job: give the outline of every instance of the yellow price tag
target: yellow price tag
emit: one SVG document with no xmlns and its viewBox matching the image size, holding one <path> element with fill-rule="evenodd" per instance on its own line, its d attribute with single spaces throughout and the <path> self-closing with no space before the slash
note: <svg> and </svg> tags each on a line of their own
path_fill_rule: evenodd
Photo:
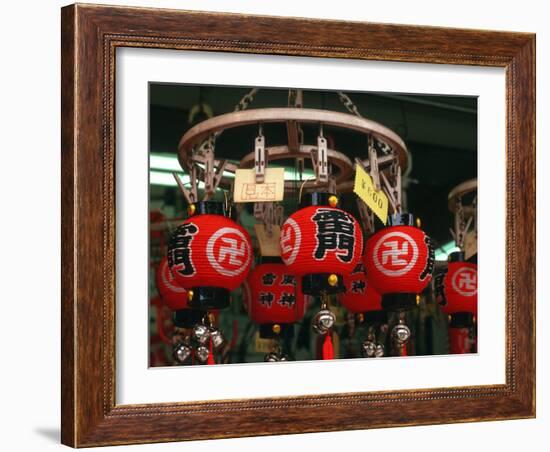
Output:
<svg viewBox="0 0 550 452">
<path fill-rule="evenodd" d="M 356 173 L 354 187 L 354 191 L 367 205 L 382 222 L 385 225 L 387 221 L 388 209 L 388 198 L 382 190 L 377 191 L 369 174 L 362 168 L 358 165 L 356 165 Z"/>
</svg>

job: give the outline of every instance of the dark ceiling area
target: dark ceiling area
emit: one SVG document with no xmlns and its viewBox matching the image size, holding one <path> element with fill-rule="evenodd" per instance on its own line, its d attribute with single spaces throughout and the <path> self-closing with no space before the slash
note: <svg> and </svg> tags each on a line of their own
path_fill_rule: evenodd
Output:
<svg viewBox="0 0 550 452">
<path fill-rule="evenodd" d="M 406 172 L 406 196 L 407 210 L 422 219 L 423 227 L 435 240 L 438 246 L 452 240 L 448 230 L 453 218 L 447 208 L 447 195 L 452 188 L 463 181 L 477 177 L 477 97 L 361 92 L 346 92 L 356 106 L 361 115 L 380 123 L 394 131 L 403 139 L 412 157 L 412 168 Z M 215 116 L 233 111 L 235 106 L 252 87 L 197 86 L 150 83 L 150 152 L 175 155 L 180 138 L 188 129 L 208 117 L 200 109 L 189 123 L 189 112 L 194 106 L 203 103 L 209 106 Z M 226 130 L 216 142 L 216 155 L 235 160 L 239 160 L 253 149 L 253 143 L 258 131 L 256 126 L 251 126 Z M 352 158 L 359 156 L 367 158 L 366 137 L 358 133 L 340 129 L 325 129 L 324 134 L 330 136 L 336 149 Z M 348 112 L 335 92 L 303 90 L 303 107 L 316 108 L 344 112 Z M 288 91 L 283 89 L 264 88 L 259 90 L 249 108 L 284 107 L 288 106 Z M 266 146 L 286 144 L 286 129 L 281 125 L 265 125 Z M 318 130 L 314 127 L 305 127 L 304 132 L 304 143 L 315 143 Z M 177 188 L 164 187 L 168 192 Z"/>
</svg>

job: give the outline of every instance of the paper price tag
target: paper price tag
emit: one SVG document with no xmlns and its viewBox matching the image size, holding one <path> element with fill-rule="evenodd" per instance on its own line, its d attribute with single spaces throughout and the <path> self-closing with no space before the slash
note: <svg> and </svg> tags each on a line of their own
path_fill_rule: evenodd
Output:
<svg viewBox="0 0 550 452">
<path fill-rule="evenodd" d="M 388 199 L 385 193 L 381 190 L 377 191 L 369 174 L 362 168 L 358 165 L 356 165 L 356 171 L 354 187 L 354 191 L 367 205 L 382 222 L 385 225 L 387 221 L 388 209 Z"/>
<path fill-rule="evenodd" d="M 273 340 L 271 339 L 265 339 L 260 337 L 259 332 L 256 332 L 255 339 L 255 351 L 261 353 L 268 353 L 272 351 L 273 345 Z"/>
<path fill-rule="evenodd" d="M 266 168 L 264 182 L 259 184 L 255 182 L 255 169 L 237 169 L 235 173 L 234 193 L 233 196 L 235 202 L 267 202 L 282 201 L 284 194 L 284 168 Z"/>
<path fill-rule="evenodd" d="M 254 226 L 260 249 L 261 256 L 280 256 L 280 227 L 277 225 L 273 225 L 271 237 L 267 232 L 263 224 L 256 223 Z"/>
</svg>

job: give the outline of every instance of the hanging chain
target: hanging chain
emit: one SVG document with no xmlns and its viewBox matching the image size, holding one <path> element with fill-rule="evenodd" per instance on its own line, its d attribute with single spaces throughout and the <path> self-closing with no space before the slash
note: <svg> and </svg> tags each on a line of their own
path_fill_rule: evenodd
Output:
<svg viewBox="0 0 550 452">
<path fill-rule="evenodd" d="M 337 92 L 337 93 L 340 100 L 346 109 L 351 113 L 359 117 L 363 117 L 359 112 L 357 107 L 353 102 L 349 96 L 344 93 L 340 91 Z"/>
<path fill-rule="evenodd" d="M 248 107 L 253 101 L 255 96 L 259 90 L 258 88 L 254 88 L 251 90 L 241 98 L 234 108 L 234 112 L 242 111 L 248 108 Z M 223 131 L 223 130 L 213 133 L 207 138 L 203 141 L 199 147 L 199 154 L 203 155 L 202 154 L 205 148 L 209 148 L 214 150 L 215 146 L 215 141 Z"/>
</svg>

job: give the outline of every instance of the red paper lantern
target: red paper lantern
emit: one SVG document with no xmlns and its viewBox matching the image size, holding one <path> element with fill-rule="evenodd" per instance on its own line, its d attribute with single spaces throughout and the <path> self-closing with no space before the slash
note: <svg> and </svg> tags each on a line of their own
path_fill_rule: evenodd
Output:
<svg viewBox="0 0 550 452">
<path fill-rule="evenodd" d="M 380 295 L 391 294 L 417 294 L 424 290 L 431 281 L 434 261 L 434 254 L 429 237 L 419 228 L 407 225 L 388 226 L 373 235 L 367 242 L 364 260 L 369 282 Z"/>
<path fill-rule="evenodd" d="M 443 279 L 443 287 L 438 290 L 443 293 L 444 297 L 440 301 L 442 311 L 447 314 L 466 313 L 477 315 L 477 264 L 460 261 L 449 262 L 447 271 Z"/>
<path fill-rule="evenodd" d="M 448 332 L 449 336 L 449 348 L 451 354 L 462 354 L 471 353 L 472 349 L 475 344 L 475 340 L 471 336 L 470 328 L 455 328 L 451 327 Z"/>
<path fill-rule="evenodd" d="M 350 275 L 344 277 L 344 284 L 347 291 L 341 297 L 341 303 L 347 310 L 353 313 L 362 313 L 370 311 L 377 311 L 382 309 L 381 302 L 381 295 L 368 283 L 363 264 L 358 264 Z"/>
<path fill-rule="evenodd" d="M 351 273 L 360 260 L 363 247 L 363 238 L 360 226 L 355 218 L 350 214 L 336 207 L 314 205 L 303 208 L 292 214 L 283 224 L 280 242 L 282 259 L 292 273 L 299 276 L 315 274 L 333 274 L 341 276 Z"/>
<path fill-rule="evenodd" d="M 185 289 L 191 292 L 189 303 L 190 307 L 219 308 L 227 306 L 229 302 L 229 292 L 237 288 L 244 280 L 249 272 L 252 260 L 252 245 L 250 237 L 246 230 L 235 222 L 222 215 L 205 213 L 192 216 L 183 222 L 172 234 L 168 247 L 168 262 L 175 280 Z"/>
<path fill-rule="evenodd" d="M 161 261 L 156 272 L 156 285 L 159 293 L 163 301 L 171 310 L 175 311 L 187 308 L 188 306 L 188 300 L 186 291 L 176 281 L 168 265 L 168 261 L 165 256 Z"/>
<path fill-rule="evenodd" d="M 305 313 L 305 302 L 304 295 L 297 288 L 296 278 L 283 263 L 263 263 L 256 266 L 250 273 L 246 281 L 245 292 L 245 306 L 252 321 L 259 324 L 284 324 L 298 322 Z"/>
</svg>

